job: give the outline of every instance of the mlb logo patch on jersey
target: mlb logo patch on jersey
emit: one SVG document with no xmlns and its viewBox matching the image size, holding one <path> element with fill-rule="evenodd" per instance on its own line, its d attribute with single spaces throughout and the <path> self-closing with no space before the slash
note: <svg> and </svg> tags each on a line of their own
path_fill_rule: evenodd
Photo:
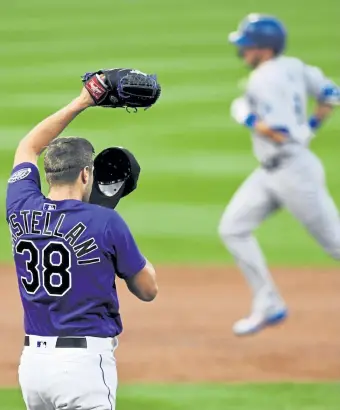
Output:
<svg viewBox="0 0 340 410">
<path fill-rule="evenodd" d="M 43 208 L 44 211 L 49 211 L 56 210 L 56 204 L 46 203 L 44 203 Z"/>
<path fill-rule="evenodd" d="M 18 171 L 17 171 L 9 178 L 8 183 L 12 183 L 16 182 L 25 178 L 31 173 L 32 169 L 30 168 L 24 168 Z"/>
</svg>

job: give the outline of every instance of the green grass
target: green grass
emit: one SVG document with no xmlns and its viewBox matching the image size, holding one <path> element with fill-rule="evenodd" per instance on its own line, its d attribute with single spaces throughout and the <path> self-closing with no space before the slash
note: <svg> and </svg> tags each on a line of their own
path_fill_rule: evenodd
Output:
<svg viewBox="0 0 340 410">
<path fill-rule="evenodd" d="M 190 385 L 172 386 L 160 386 L 156 385 L 144 386 L 123 386 L 118 389 L 117 410 L 239 410 L 338 410 L 340 398 L 340 384 L 294 384 L 287 384 L 221 385 L 194 386 Z M 20 393 L 16 390 L 2 390 L 0 394 L 1 410 L 24 410 Z"/>
<path fill-rule="evenodd" d="M 307 13 L 305 3 L 288 0 L 281 3 L 270 0 L 245 0 L 239 3 L 222 0 L 174 0 L 170 1 L 148 0 L 102 0 L 98 11 L 90 0 L 83 0 L 80 5 L 68 0 L 49 2 L 42 0 L 4 2 L 1 13 L 0 44 L 2 86 L 0 134 L 2 147 L 0 154 L 0 185 L 1 211 L 4 216 L 5 185 L 10 171 L 14 150 L 21 137 L 38 121 L 66 103 L 78 93 L 80 75 L 87 71 L 105 67 L 130 66 L 158 74 L 163 90 L 161 101 L 151 110 L 134 115 L 118 110 L 92 109 L 80 116 L 65 134 L 89 137 L 98 150 L 111 145 L 123 145 L 132 150 L 142 163 L 142 174 L 138 191 L 120 204 L 119 209 L 130 225 L 143 251 L 155 262 L 218 263 L 232 262 L 217 237 L 217 227 L 222 211 L 237 187 L 256 165 L 251 153 L 249 135 L 229 118 L 229 103 L 241 93 L 237 84 L 248 74 L 236 56 L 234 49 L 226 44 L 227 33 L 235 28 L 239 20 L 248 12 L 257 11 L 277 14 L 285 21 L 290 32 L 289 52 L 323 68 L 328 75 L 339 81 L 340 53 L 333 47 L 340 42 L 338 26 L 339 0 L 325 0 L 322 4 L 310 3 Z M 324 265 L 333 263 L 294 220 L 284 212 L 268 220 L 259 230 L 258 234 L 271 264 L 297 264 Z M 340 116 L 338 112 L 319 133 L 312 146 L 325 163 L 330 188 L 340 206 L 340 187 L 338 173 L 338 163 Z M 0 221 L 0 260 L 9 260 L 11 256 L 8 229 L 3 217 Z"/>
</svg>

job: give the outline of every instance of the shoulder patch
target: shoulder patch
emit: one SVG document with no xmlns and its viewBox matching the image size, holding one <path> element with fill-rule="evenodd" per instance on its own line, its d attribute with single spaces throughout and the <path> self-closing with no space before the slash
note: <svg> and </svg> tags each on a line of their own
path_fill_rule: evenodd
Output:
<svg viewBox="0 0 340 410">
<path fill-rule="evenodd" d="M 8 183 L 12 183 L 16 182 L 25 178 L 31 173 L 32 169 L 30 168 L 24 168 L 17 171 L 9 178 Z"/>
</svg>

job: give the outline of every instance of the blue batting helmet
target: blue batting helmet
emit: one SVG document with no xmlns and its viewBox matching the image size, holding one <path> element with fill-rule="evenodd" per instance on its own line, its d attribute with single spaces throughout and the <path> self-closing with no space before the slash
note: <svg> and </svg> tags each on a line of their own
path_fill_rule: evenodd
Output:
<svg viewBox="0 0 340 410">
<path fill-rule="evenodd" d="M 279 54 L 283 52 L 286 44 L 286 30 L 282 22 L 276 18 L 272 16 L 260 14 L 250 14 L 244 18 L 239 25 L 237 31 L 230 33 L 228 38 L 230 43 L 234 44 L 239 48 L 269 48 L 273 50 L 275 54 Z"/>
</svg>

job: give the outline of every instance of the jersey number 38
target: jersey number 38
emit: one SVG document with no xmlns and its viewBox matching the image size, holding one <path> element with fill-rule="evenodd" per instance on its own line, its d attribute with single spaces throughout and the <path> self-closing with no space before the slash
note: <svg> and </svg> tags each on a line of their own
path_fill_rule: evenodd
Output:
<svg viewBox="0 0 340 410">
<path fill-rule="evenodd" d="M 20 240 L 16 246 L 16 253 L 27 256 L 26 265 L 26 271 L 30 274 L 30 278 L 21 277 L 21 282 L 27 293 L 34 295 L 42 285 L 49 296 L 64 296 L 72 287 L 70 267 L 71 267 L 71 256 L 70 252 L 64 244 L 60 242 L 50 242 L 40 251 L 32 241 L 26 240 Z M 58 259 L 57 263 L 52 261 L 53 255 Z M 41 274 L 39 268 L 40 264 L 42 268 Z"/>
</svg>

